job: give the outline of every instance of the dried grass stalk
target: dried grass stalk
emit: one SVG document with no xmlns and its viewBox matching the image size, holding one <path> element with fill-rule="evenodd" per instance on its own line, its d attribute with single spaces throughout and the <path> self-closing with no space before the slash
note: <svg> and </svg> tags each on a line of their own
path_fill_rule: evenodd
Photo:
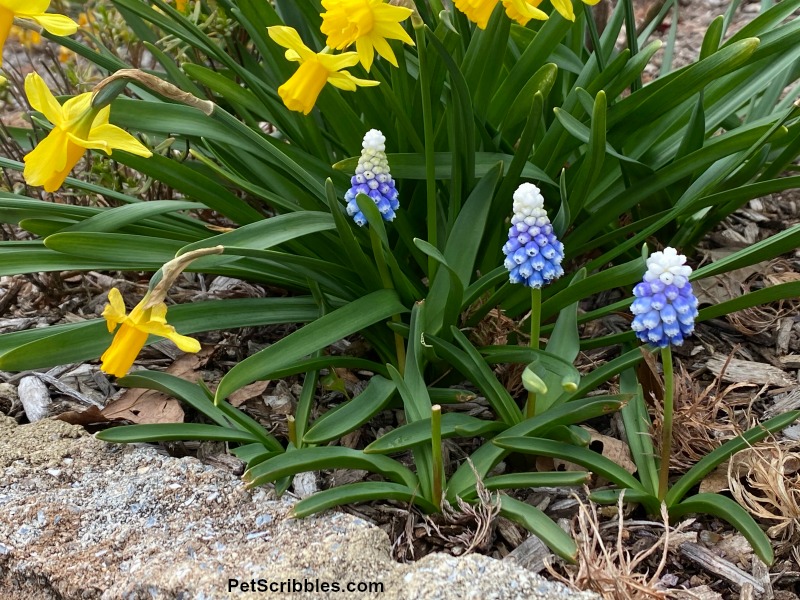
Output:
<svg viewBox="0 0 800 600">
<path fill-rule="evenodd" d="M 758 519 L 770 524 L 766 534 L 774 541 L 777 556 L 786 554 L 800 544 L 800 442 L 792 440 L 764 442 L 738 453 L 735 460 L 730 461 L 728 469 L 728 482 L 730 491 L 735 499 Z"/>
<path fill-rule="evenodd" d="M 660 589 L 658 582 L 666 565 L 669 547 L 670 530 L 666 508 L 662 505 L 662 523 L 652 523 L 657 527 L 663 527 L 664 533 L 652 546 L 632 556 L 623 544 L 625 527 L 623 508 L 624 494 L 621 494 L 617 507 L 617 531 L 615 540 L 603 540 L 597 506 L 593 503 L 584 503 L 578 496 L 574 496 L 579 502 L 578 513 L 573 521 L 572 532 L 578 543 L 578 565 L 565 565 L 566 577 L 554 570 L 550 564 L 545 564 L 552 576 L 574 589 L 594 591 L 609 600 L 632 600 L 667 599 L 669 590 Z M 661 558 L 653 574 L 649 576 L 647 571 L 641 572 L 644 561 L 660 549 Z"/>
</svg>

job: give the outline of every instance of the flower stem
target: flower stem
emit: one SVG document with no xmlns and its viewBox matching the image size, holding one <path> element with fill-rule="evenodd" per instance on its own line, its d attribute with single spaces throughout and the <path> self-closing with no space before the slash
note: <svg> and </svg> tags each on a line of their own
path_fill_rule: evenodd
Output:
<svg viewBox="0 0 800 600">
<path fill-rule="evenodd" d="M 526 405 L 526 418 L 531 418 L 535 416 L 536 410 L 536 404 L 537 396 L 535 392 L 528 392 L 528 395 Z"/>
<path fill-rule="evenodd" d="M 531 335 L 530 336 L 530 347 L 535 350 L 539 348 L 540 327 L 541 315 L 541 288 L 537 288 L 531 287 L 531 303 L 530 326 Z"/>
<path fill-rule="evenodd" d="M 661 456 L 660 467 L 658 497 L 660 501 L 664 500 L 667 492 L 672 439 L 672 435 L 674 400 L 674 388 L 673 365 L 671 346 L 668 345 L 661 350 L 664 380 L 664 409 L 662 427 Z"/>
<path fill-rule="evenodd" d="M 394 289 L 394 285 L 392 281 L 383 251 L 382 245 L 378 235 L 374 228 L 369 228 L 370 239 L 374 257 L 383 285 L 385 289 Z M 395 346 L 397 361 L 397 368 L 401 375 L 404 374 L 405 362 L 406 362 L 405 345 L 402 336 L 398 333 L 394 331 Z M 396 323 L 401 323 L 400 316 L 396 314 L 392 316 L 392 321 Z"/>
<path fill-rule="evenodd" d="M 442 498 L 444 469 L 442 456 L 441 433 L 441 406 L 437 404 L 431 407 L 431 439 L 433 479 L 433 501 L 436 506 L 440 506 Z"/>
<path fill-rule="evenodd" d="M 290 442 L 294 447 L 298 448 L 297 431 L 295 418 L 291 415 L 287 415 L 287 421 L 288 437 Z"/>
<path fill-rule="evenodd" d="M 415 26 L 416 43 L 418 50 L 420 90 L 422 99 L 423 127 L 425 150 L 426 187 L 426 199 L 427 241 L 433 246 L 438 248 L 437 217 L 434 146 L 434 134 L 432 108 L 430 93 L 430 73 L 425 36 L 425 25 Z M 433 281 L 437 265 L 436 259 L 428 256 L 428 282 Z"/>
<path fill-rule="evenodd" d="M 587 4 L 583 4 L 584 11 L 590 37 L 598 67 L 598 72 L 602 73 L 605 69 L 605 59 L 603 55 L 597 28 L 593 15 L 591 7 Z"/>
<path fill-rule="evenodd" d="M 627 45 L 633 58 L 639 53 L 634 9 L 633 4 L 633 0 L 623 0 L 624 18 L 626 29 Z M 631 92 L 636 91 L 642 87 L 642 80 L 639 74 L 631 84 Z"/>
</svg>

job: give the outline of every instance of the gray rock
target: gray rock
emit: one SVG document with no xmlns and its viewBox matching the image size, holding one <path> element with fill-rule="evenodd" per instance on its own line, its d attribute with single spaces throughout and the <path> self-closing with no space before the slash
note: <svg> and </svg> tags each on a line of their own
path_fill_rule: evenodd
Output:
<svg viewBox="0 0 800 600">
<path fill-rule="evenodd" d="M 391 559 L 389 538 L 382 530 L 356 517 L 336 512 L 298 521 L 286 517 L 292 501 L 275 499 L 267 489 L 247 490 L 238 478 L 190 458 L 178 459 L 164 456 L 147 447 L 108 445 L 61 421 L 46 420 L 18 427 L 13 419 L 0 419 L 0 599 L 171 599 L 264 598 L 258 582 L 278 587 L 268 597 L 419 599 L 595 599 L 595 594 L 572 592 L 512 564 L 477 555 L 456 558 L 436 553 L 412 564 L 398 564 Z M 364 591 L 339 594 L 323 590 L 323 584 L 382 584 L 384 593 Z M 310 591 L 297 596 L 298 585 Z M 229 594 L 229 581 L 239 582 Z"/>
</svg>

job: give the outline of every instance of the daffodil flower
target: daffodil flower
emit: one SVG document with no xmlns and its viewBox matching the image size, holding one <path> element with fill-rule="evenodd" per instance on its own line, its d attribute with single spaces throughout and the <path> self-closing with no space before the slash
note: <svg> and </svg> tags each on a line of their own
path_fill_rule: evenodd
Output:
<svg viewBox="0 0 800 600">
<path fill-rule="evenodd" d="M 375 51 L 394 66 L 398 66 L 397 60 L 387 39 L 395 39 L 414 46 L 413 40 L 399 23 L 410 17 L 413 11 L 408 8 L 390 5 L 380 0 L 322 0 L 322 6 L 327 10 L 322 15 L 321 32 L 327 36 L 327 45 L 333 49 L 342 50 L 355 43 L 359 59 L 364 68 L 369 71 L 373 62 Z"/>
<path fill-rule="evenodd" d="M 77 31 L 79 25 L 65 15 L 45 13 L 50 4 L 50 0 L 0 0 L 0 49 L 3 47 L 12 27 L 15 18 L 24 19 L 33 21 L 52 34 L 62 36 L 71 35 Z M 0 55 L 0 66 L 3 59 Z"/>
<path fill-rule="evenodd" d="M 469 20 L 477 24 L 480 29 L 485 29 L 496 6 L 500 0 L 454 0 L 456 8 L 466 15 Z M 546 20 L 548 15 L 536 7 L 540 4 L 542 0 L 502 0 L 504 8 L 508 17 L 522 25 L 526 24 L 531 19 Z"/>
<path fill-rule="evenodd" d="M 345 68 L 355 66 L 359 60 L 356 52 L 348 52 L 336 55 L 328 54 L 324 52 L 316 53 L 304 44 L 296 30 L 285 26 L 273 26 L 268 28 L 268 34 L 277 43 L 287 49 L 285 56 L 289 61 L 299 62 L 300 66 L 291 78 L 278 88 L 278 93 L 288 109 L 309 114 L 326 83 L 347 91 L 355 91 L 358 86 L 378 86 L 378 81 L 359 79 L 347 72 L 340 72 Z"/>
<path fill-rule="evenodd" d="M 548 16 L 545 12 L 537 8 L 542 0 L 535 0 L 531 2 L 524 0 L 502 0 L 507 16 L 524 27 L 531 19 L 540 20 L 547 20 Z"/>
<path fill-rule="evenodd" d="M 164 302 L 158 302 L 151 306 L 147 306 L 152 296 L 148 293 L 130 314 L 126 314 L 125 306 L 121 294 L 117 288 L 111 288 L 108 297 L 109 302 L 105 307 L 102 315 L 106 320 L 109 332 L 113 333 L 117 325 L 121 325 L 110 346 L 101 357 L 102 362 L 101 371 L 119 377 L 125 376 L 143 347 L 150 334 L 166 338 L 174 342 L 179 349 L 185 352 L 198 352 L 201 346 L 196 339 L 179 334 L 166 320 L 167 307 Z"/>
<path fill-rule="evenodd" d="M 120 128 L 109 124 L 110 106 L 95 110 L 91 105 L 92 93 L 80 94 L 60 105 L 38 74 L 32 73 L 26 77 L 25 88 L 28 99 L 32 107 L 43 114 L 55 127 L 25 158 L 24 177 L 28 184 L 34 186 L 43 186 L 46 191 L 51 192 L 59 188 L 69 173 L 88 149 L 104 150 L 109 156 L 114 149 L 123 150 L 139 156 L 150 157 L 152 153 L 135 138 Z"/>
<path fill-rule="evenodd" d="M 575 16 L 572 1 L 570 0 L 551 0 L 551 2 L 556 11 L 560 13 L 563 18 L 575 22 Z M 582 0 L 584 4 L 592 6 L 598 3 L 600 0 Z"/>
</svg>

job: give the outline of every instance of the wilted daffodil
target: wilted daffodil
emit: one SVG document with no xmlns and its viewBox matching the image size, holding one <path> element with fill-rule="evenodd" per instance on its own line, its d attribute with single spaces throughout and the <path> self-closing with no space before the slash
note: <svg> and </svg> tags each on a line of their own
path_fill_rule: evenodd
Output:
<svg viewBox="0 0 800 600">
<path fill-rule="evenodd" d="M 285 105 L 291 110 L 310 114 L 319 95 L 326 83 L 347 91 L 355 91 L 358 86 L 378 86 L 378 81 L 359 79 L 341 70 L 358 64 L 358 55 L 354 52 L 348 52 L 336 55 L 328 54 L 324 52 L 316 53 L 305 45 L 294 28 L 283 26 L 273 26 L 268 28 L 268 34 L 277 43 L 287 49 L 285 56 L 288 60 L 301 63 L 299 67 L 289 80 L 278 88 L 278 92 Z"/>
<path fill-rule="evenodd" d="M 106 319 L 109 332 L 113 333 L 117 325 L 121 325 L 110 346 L 101 357 L 102 362 L 101 369 L 106 373 L 119 377 L 125 376 L 145 344 L 149 334 L 153 334 L 169 339 L 184 352 L 197 352 L 201 349 L 199 342 L 193 338 L 181 335 L 166 320 L 167 305 L 161 301 L 150 307 L 152 297 L 148 293 L 128 315 L 121 294 L 117 288 L 111 288 L 108 297 L 109 302 L 101 315 Z"/>
<path fill-rule="evenodd" d="M 575 22 L 575 16 L 572 1 L 570 0 L 551 0 L 551 2 L 556 11 L 560 13 L 563 18 Z M 582 0 L 584 4 L 592 6 L 598 3 L 600 0 Z"/>
<path fill-rule="evenodd" d="M 62 36 L 71 35 L 77 31 L 78 25 L 68 17 L 63 15 L 46 13 L 51 0 L 0 0 L 0 50 L 4 44 L 10 32 L 15 18 L 24 19 L 33 21 L 52 34 Z M 0 65 L 3 59 L 0 55 Z"/>
<path fill-rule="evenodd" d="M 338 50 L 342 50 L 355 43 L 358 56 L 365 69 L 369 71 L 373 61 L 375 51 L 393 65 L 398 66 L 397 60 L 387 40 L 395 39 L 414 46 L 413 41 L 400 24 L 414 12 L 408 8 L 390 5 L 380 0 L 322 0 L 322 4 L 326 11 L 322 16 L 321 32 L 327 36 L 327 45 Z"/>
<path fill-rule="evenodd" d="M 108 293 L 108 303 L 105 307 L 102 314 L 107 323 L 108 330 L 111 334 L 120 325 L 109 347 L 101 357 L 101 370 L 117 377 L 125 376 L 151 334 L 169 339 L 183 352 L 197 352 L 201 349 L 199 342 L 193 338 L 179 334 L 166 320 L 167 307 L 164 301 L 170 288 L 192 261 L 205 256 L 222 254 L 225 249 L 221 246 L 193 250 L 181 255 L 165 264 L 157 273 L 158 281 L 130 313 L 126 313 L 124 302 L 119 289 L 113 288 Z"/>
<path fill-rule="evenodd" d="M 60 105 L 38 74 L 32 73 L 26 77 L 25 88 L 28 99 L 32 107 L 43 114 L 55 127 L 25 158 L 24 178 L 28 184 L 34 186 L 43 186 L 46 191 L 51 192 L 59 188 L 69 173 L 88 148 L 102 150 L 110 155 L 112 150 L 119 149 L 144 157 L 150 157 L 152 153 L 135 138 L 120 128 L 109 124 L 110 106 L 98 109 L 91 107 L 92 93 L 80 94 Z"/>
<path fill-rule="evenodd" d="M 480 29 L 485 29 L 496 6 L 501 0 L 453 0 L 457 9 L 466 15 L 469 20 L 477 24 Z M 536 7 L 540 4 L 542 0 L 502 0 L 507 16 L 524 26 L 530 19 L 546 20 L 548 15 Z"/>
</svg>

